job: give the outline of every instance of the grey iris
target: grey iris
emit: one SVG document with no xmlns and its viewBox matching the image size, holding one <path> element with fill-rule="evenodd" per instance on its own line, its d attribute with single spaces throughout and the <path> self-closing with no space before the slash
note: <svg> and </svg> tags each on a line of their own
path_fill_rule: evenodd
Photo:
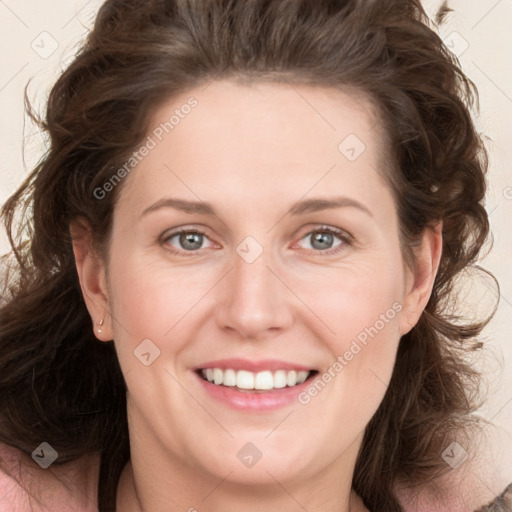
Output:
<svg viewBox="0 0 512 512">
<path fill-rule="evenodd" d="M 311 245 L 315 248 L 321 250 L 328 249 L 332 246 L 333 240 L 333 235 L 329 233 L 321 232 L 317 232 L 312 235 L 312 241 Z"/>
<path fill-rule="evenodd" d="M 198 233 L 182 233 L 180 236 L 180 243 L 182 247 L 186 250 L 193 250 L 201 248 L 202 242 L 202 234 Z"/>
</svg>

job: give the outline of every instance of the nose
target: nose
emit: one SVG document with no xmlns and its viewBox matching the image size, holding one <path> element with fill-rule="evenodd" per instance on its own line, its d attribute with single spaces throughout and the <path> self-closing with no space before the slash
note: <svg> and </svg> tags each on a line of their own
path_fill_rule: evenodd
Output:
<svg viewBox="0 0 512 512">
<path fill-rule="evenodd" d="M 233 269 L 229 272 L 224 281 L 216 310 L 216 318 L 217 324 L 221 329 L 230 331 L 239 338 L 256 341 L 277 333 L 289 327 L 293 322 L 292 303 L 293 295 L 278 272 L 273 269 L 266 250 L 251 264 L 246 261 L 235 252 L 233 256 Z"/>
</svg>

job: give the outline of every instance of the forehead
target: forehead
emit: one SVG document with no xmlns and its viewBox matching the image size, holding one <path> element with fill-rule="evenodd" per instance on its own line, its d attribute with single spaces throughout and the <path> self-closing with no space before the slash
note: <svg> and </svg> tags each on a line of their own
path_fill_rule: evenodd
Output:
<svg viewBox="0 0 512 512">
<path fill-rule="evenodd" d="M 361 94 L 334 89 L 284 83 L 263 83 L 241 84 L 228 80 L 222 80 L 191 89 L 164 102 L 152 115 L 147 136 L 152 142 L 152 148 L 136 167 L 129 179 L 128 193 L 139 197 L 161 193 L 167 186 L 171 189 L 177 187 L 188 194 L 217 191 L 227 194 L 250 194 L 267 187 L 267 198 L 275 194 L 305 195 L 308 188 L 329 189 L 342 183 L 360 189 L 384 185 L 385 150 L 375 107 L 369 99 Z"/>
<path fill-rule="evenodd" d="M 205 145 L 205 137 L 225 140 L 227 145 L 229 139 L 237 141 L 244 151 L 252 151 L 258 141 L 266 142 L 265 146 L 259 149 L 268 152 L 278 148 L 280 154 L 293 150 L 297 153 L 308 150 L 322 142 L 321 148 L 328 151 L 337 150 L 340 139 L 349 134 L 354 134 L 366 143 L 379 142 L 377 109 L 367 96 L 354 91 L 346 92 L 339 89 L 280 83 L 255 82 L 250 84 L 240 84 L 230 79 L 210 83 L 174 97 L 164 103 L 155 111 L 150 124 L 150 133 L 160 130 L 163 139 L 171 132 L 176 142 L 185 137 L 192 143 L 197 141 Z M 295 141 L 310 142 L 307 146 L 294 144 Z M 189 109 L 190 98 L 194 99 L 196 106 Z"/>
</svg>

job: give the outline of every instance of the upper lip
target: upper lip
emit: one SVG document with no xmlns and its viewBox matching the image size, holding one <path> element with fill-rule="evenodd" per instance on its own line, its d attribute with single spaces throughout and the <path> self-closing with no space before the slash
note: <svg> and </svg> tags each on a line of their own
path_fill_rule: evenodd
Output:
<svg viewBox="0 0 512 512">
<path fill-rule="evenodd" d="M 313 368 L 299 364 L 290 362 L 272 359 L 256 361 L 238 358 L 233 358 L 231 359 L 224 359 L 207 362 L 196 367 L 196 370 L 212 368 L 244 370 L 257 373 L 258 372 L 267 370 L 271 371 L 284 370 L 311 371 Z"/>
</svg>

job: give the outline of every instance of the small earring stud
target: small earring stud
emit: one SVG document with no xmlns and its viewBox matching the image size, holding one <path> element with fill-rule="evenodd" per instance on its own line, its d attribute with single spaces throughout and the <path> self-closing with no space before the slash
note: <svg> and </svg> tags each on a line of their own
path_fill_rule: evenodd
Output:
<svg viewBox="0 0 512 512">
<path fill-rule="evenodd" d="M 104 318 L 102 318 L 99 323 L 99 325 L 100 327 L 102 326 L 104 322 Z M 97 330 L 98 333 L 102 333 L 102 329 L 100 328 L 99 327 Z"/>
</svg>

